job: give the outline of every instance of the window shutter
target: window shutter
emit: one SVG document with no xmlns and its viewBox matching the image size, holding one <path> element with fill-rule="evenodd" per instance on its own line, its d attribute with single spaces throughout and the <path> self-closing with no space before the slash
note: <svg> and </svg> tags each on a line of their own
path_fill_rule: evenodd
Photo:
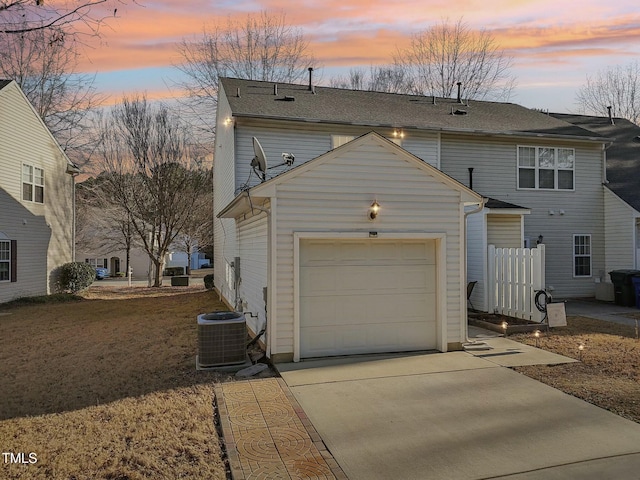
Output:
<svg viewBox="0 0 640 480">
<path fill-rule="evenodd" d="M 17 240 L 11 240 L 10 245 L 10 282 L 17 282 Z"/>
</svg>

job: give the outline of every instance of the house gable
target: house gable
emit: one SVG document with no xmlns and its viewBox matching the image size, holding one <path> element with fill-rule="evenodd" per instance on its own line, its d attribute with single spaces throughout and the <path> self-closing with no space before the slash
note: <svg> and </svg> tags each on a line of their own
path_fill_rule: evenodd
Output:
<svg viewBox="0 0 640 480">
<path fill-rule="evenodd" d="M 0 290 L 0 302 L 20 296 L 42 295 L 52 292 L 56 281 L 55 272 L 57 267 L 72 260 L 73 254 L 73 178 L 69 175 L 77 172 L 77 167 L 73 166 L 61 148 L 16 83 L 4 81 L 0 83 L 0 164 L 4 172 L 0 178 L 0 230 L 15 244 L 16 258 L 12 268 L 17 275 L 15 282 L 4 284 Z M 22 192 L 26 184 L 39 193 L 30 198 Z M 32 172 L 34 178 L 24 177 L 23 171 Z"/>
<path fill-rule="evenodd" d="M 253 207 L 252 201 L 258 201 L 270 197 L 275 197 L 280 187 L 314 170 L 326 167 L 331 168 L 331 164 L 339 164 L 347 160 L 362 164 L 358 168 L 363 169 L 363 175 L 366 175 L 367 165 L 367 156 L 378 150 L 416 169 L 416 173 L 421 172 L 437 181 L 447 188 L 458 193 L 462 202 L 476 204 L 483 198 L 456 180 L 411 154 L 397 145 L 374 132 L 370 132 L 306 163 L 254 187 L 240 195 L 217 215 L 222 218 L 233 218 Z M 390 169 L 388 181 L 393 182 L 393 173 Z M 347 183 L 354 180 L 344 177 Z M 336 187 L 337 191 L 342 187 Z"/>
</svg>

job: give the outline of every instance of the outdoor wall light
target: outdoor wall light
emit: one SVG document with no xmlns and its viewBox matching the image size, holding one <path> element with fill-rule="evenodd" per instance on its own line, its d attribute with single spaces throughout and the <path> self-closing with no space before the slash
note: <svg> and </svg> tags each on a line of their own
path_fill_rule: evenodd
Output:
<svg viewBox="0 0 640 480">
<path fill-rule="evenodd" d="M 537 243 L 538 245 L 543 243 L 543 235 L 539 235 L 537 241 Z"/>
<path fill-rule="evenodd" d="M 399 130 L 395 129 L 393 132 L 393 137 L 396 138 L 404 138 L 405 134 L 404 134 L 403 130 Z"/>
<path fill-rule="evenodd" d="M 377 217 L 380 209 L 380 205 L 378 204 L 376 200 L 374 200 L 374 201 L 371 205 L 368 210 L 367 216 L 370 221 L 374 221 Z"/>
<path fill-rule="evenodd" d="M 232 118 L 230 117 L 226 117 L 224 121 L 224 125 L 227 126 L 231 125 L 233 122 Z"/>
</svg>

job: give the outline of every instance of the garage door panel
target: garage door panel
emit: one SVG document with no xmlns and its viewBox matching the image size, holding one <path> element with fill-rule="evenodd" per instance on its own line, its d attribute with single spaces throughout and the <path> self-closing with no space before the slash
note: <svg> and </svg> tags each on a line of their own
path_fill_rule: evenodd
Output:
<svg viewBox="0 0 640 480">
<path fill-rule="evenodd" d="M 334 297 L 330 296 L 312 297 L 301 303 L 300 315 L 301 319 L 301 328 L 316 326 L 328 326 L 340 327 L 351 324 L 355 325 L 378 324 L 386 325 L 404 320 L 429 321 L 436 317 L 435 294 L 405 294 L 399 295 L 365 296 L 361 295 Z"/>
<path fill-rule="evenodd" d="M 435 277 L 436 269 L 435 265 L 411 265 L 407 266 L 330 266 L 304 267 L 300 269 L 300 278 L 303 285 L 313 285 L 313 289 L 305 291 L 303 296 L 313 296 L 333 294 L 338 295 L 349 295 L 361 292 L 367 294 L 381 294 L 393 292 L 426 292 L 431 293 L 435 291 Z"/>
<path fill-rule="evenodd" d="M 331 355 L 344 355 L 432 349 L 436 348 L 435 339 L 431 331 L 435 326 L 421 322 L 404 322 L 396 325 L 398 329 L 389 329 L 387 325 L 375 325 L 366 330 L 356 327 L 345 327 L 341 330 L 339 335 L 333 335 L 319 327 L 309 327 L 301 338 L 301 348 L 306 357 L 315 357 Z"/>
<path fill-rule="evenodd" d="M 432 240 L 412 240 L 380 241 L 376 239 L 354 240 L 302 240 L 300 251 L 300 341 L 301 357 L 432 349 L 436 347 L 436 243 Z"/>
</svg>

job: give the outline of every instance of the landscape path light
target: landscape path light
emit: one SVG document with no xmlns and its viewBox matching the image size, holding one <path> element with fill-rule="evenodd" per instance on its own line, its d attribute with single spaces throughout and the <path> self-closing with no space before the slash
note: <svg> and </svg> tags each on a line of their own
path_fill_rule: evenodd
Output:
<svg viewBox="0 0 640 480">
<path fill-rule="evenodd" d="M 503 330 L 503 333 L 506 338 L 507 335 L 508 323 L 505 321 L 503 321 L 501 325 Z"/>
<path fill-rule="evenodd" d="M 534 333 L 535 341 L 535 345 L 538 349 L 539 339 L 541 335 L 541 334 L 540 330 L 535 330 Z"/>
</svg>

